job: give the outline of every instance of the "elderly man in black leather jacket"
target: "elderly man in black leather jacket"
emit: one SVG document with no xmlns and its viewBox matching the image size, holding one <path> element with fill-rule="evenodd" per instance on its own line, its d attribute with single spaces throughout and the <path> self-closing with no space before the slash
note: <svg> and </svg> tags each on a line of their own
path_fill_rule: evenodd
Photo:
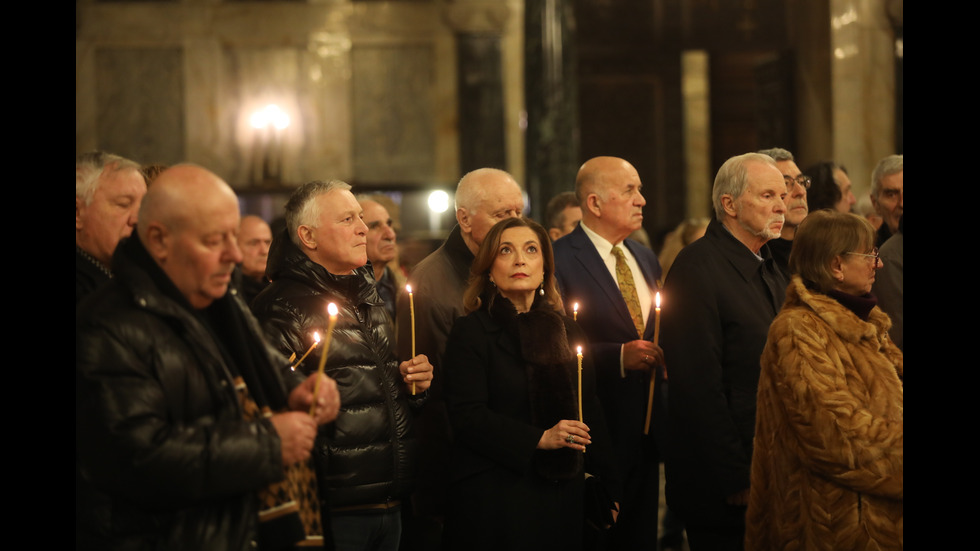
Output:
<svg viewBox="0 0 980 551">
<path fill-rule="evenodd" d="M 313 453 L 322 500 L 330 515 L 335 549 L 378 549 L 397 544 L 400 532 L 400 500 L 408 495 L 415 477 L 417 441 L 413 431 L 413 407 L 420 406 L 432 377 L 432 368 L 424 354 L 400 363 L 395 356 L 393 322 L 376 290 L 372 266 L 367 263 L 366 244 L 367 227 L 361 219 L 362 210 L 346 182 L 310 182 L 296 190 L 286 206 L 286 231 L 275 236 L 266 271 L 272 282 L 251 304 L 269 339 L 284 353 L 302 357 L 314 342 L 314 332 L 324 336 L 324 342 L 296 368 L 309 374 L 318 368 L 327 341 L 325 373 L 337 380 L 343 406 L 335 424 L 320 429 Z M 338 308 L 335 324 L 331 323 L 327 308 L 331 302 Z"/>
<path fill-rule="evenodd" d="M 76 310 L 76 549 L 179 549 L 242 550 L 253 548 L 259 532 L 259 492 L 284 478 L 285 467 L 309 460 L 317 425 L 334 420 L 340 405 L 335 383 L 321 375 L 319 381 L 291 374 L 285 379 L 278 370 L 289 363 L 263 340 L 259 327 L 242 300 L 228 290 L 232 269 L 242 259 L 235 240 L 239 218 L 237 198 L 225 182 L 202 168 L 186 165 L 162 173 L 140 208 L 137 234 L 118 245 L 113 259 L 114 279 L 81 302 Z M 253 415 L 255 405 L 269 408 L 270 416 Z M 316 416 L 309 414 L 316 390 Z"/>
</svg>

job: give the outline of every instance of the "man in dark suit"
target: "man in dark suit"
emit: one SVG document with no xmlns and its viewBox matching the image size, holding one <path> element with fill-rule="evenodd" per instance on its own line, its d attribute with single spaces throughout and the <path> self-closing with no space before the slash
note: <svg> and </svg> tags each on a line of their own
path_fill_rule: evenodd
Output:
<svg viewBox="0 0 980 551">
<path fill-rule="evenodd" d="M 664 289 L 670 306 L 663 309 L 662 335 L 670 371 L 670 398 L 668 406 L 668 444 L 665 448 L 666 495 L 670 509 L 683 520 L 691 550 L 742 549 L 743 545 L 760 360 L 770 325 L 785 297 L 786 279 L 774 261 L 766 242 L 780 237 L 786 211 L 787 186 L 774 160 L 765 154 L 750 153 L 728 159 L 717 174 L 712 193 L 715 215 L 702 238 L 683 248 L 672 265 Z"/>
<path fill-rule="evenodd" d="M 596 365 L 597 386 L 626 490 L 617 523 L 610 533 L 609 542 L 612 549 L 656 549 L 659 487 L 659 457 L 653 433 L 644 435 L 649 379 L 654 372 L 662 384 L 663 351 L 652 342 L 654 332 L 653 300 L 661 273 L 659 263 L 653 251 L 626 237 L 642 226 L 642 209 L 646 202 L 641 193 L 642 184 L 635 168 L 625 160 L 613 157 L 597 157 L 588 161 L 580 168 L 576 181 L 576 191 L 582 210 L 582 219 L 577 229 L 554 243 L 556 274 L 566 308 L 572 313 L 575 303 L 579 306 L 577 320 L 590 341 L 584 348 Z"/>
</svg>

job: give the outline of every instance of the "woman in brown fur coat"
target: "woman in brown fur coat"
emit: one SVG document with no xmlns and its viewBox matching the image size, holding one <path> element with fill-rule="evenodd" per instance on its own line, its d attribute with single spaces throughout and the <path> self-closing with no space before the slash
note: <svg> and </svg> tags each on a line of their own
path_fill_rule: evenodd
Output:
<svg viewBox="0 0 980 551">
<path fill-rule="evenodd" d="M 868 550 L 903 549 L 903 354 L 888 338 L 889 319 L 876 305 L 870 290 L 880 264 L 875 247 L 875 232 L 868 222 L 856 215 L 827 211 L 811 213 L 798 228 L 789 262 L 793 276 L 783 308 L 771 326 L 761 363 L 749 505 L 747 515 L 746 548 L 750 550 Z"/>
</svg>

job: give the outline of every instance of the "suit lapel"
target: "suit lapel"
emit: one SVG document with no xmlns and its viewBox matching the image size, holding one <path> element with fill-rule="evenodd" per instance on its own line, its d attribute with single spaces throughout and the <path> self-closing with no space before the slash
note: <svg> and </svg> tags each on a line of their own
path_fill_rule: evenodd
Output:
<svg viewBox="0 0 980 551">
<path fill-rule="evenodd" d="M 635 334 L 635 329 L 632 319 L 617 283 L 609 271 L 595 247 L 583 230 L 579 227 L 574 230 L 577 234 L 573 244 L 577 250 L 575 257 L 583 269 L 588 273 L 595 283 L 595 287 L 599 289 L 615 310 L 620 321 L 623 325 L 631 328 Z M 598 292 L 595 296 L 598 298 Z"/>
</svg>

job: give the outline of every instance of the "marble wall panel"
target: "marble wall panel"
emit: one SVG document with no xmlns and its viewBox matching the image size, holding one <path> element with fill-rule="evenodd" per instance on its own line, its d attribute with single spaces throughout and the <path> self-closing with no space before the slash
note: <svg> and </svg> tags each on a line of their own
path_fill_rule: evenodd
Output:
<svg viewBox="0 0 980 551">
<path fill-rule="evenodd" d="M 357 182 L 399 184 L 428 182 L 435 177 L 435 139 L 433 95 L 434 77 L 434 55 L 432 46 L 425 44 L 384 44 L 356 46 L 352 49 L 353 165 Z"/>
<path fill-rule="evenodd" d="M 95 120 L 94 124 L 97 147 L 143 163 L 160 162 L 169 164 L 183 160 L 184 148 L 183 53 L 181 49 L 173 47 L 147 48 L 107 48 L 99 48 L 94 55 Z"/>
</svg>

